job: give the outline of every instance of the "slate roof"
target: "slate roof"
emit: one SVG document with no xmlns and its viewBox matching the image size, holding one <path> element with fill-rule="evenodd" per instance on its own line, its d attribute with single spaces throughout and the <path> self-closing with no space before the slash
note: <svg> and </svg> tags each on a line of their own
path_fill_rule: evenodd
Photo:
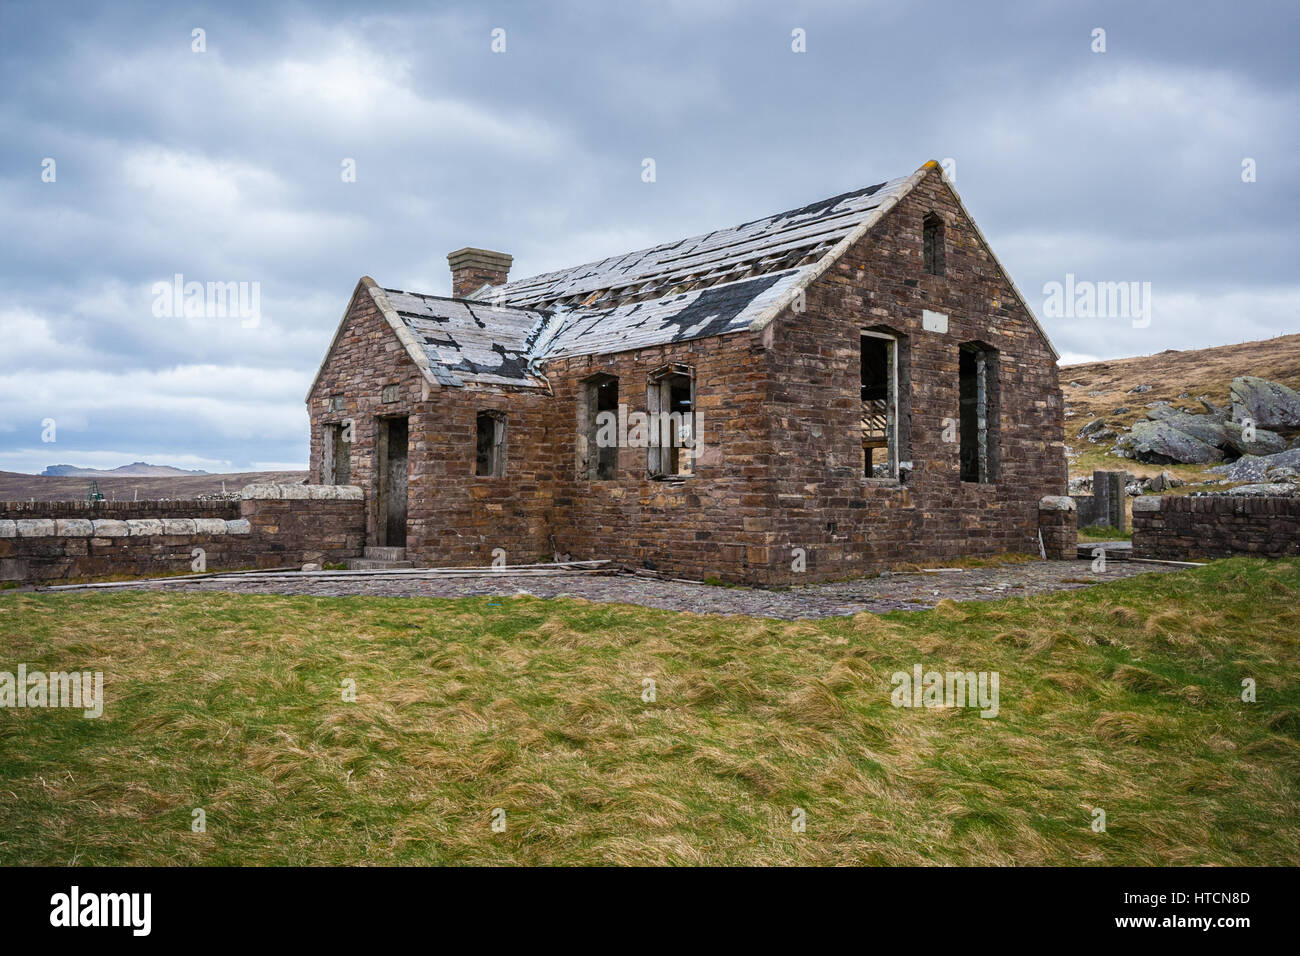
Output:
<svg viewBox="0 0 1300 956">
<path fill-rule="evenodd" d="M 489 299 L 503 293 L 507 303 L 532 308 L 563 304 L 573 307 L 613 304 L 631 297 L 659 298 L 672 292 L 725 283 L 815 262 L 875 209 L 904 190 L 910 176 L 863 188 L 792 210 L 732 227 L 571 268 L 483 289 L 476 297 Z"/>
<path fill-rule="evenodd" d="M 565 319 L 544 352 L 546 356 L 608 353 L 744 330 L 798 286 L 838 244 L 875 211 L 896 200 L 909 188 L 915 177 L 905 177 L 867 187 L 758 220 L 564 270 L 481 289 L 475 297 L 525 308 L 558 311 Z"/>
<path fill-rule="evenodd" d="M 470 299 L 454 299 L 372 287 L 370 292 L 414 360 L 433 379 L 450 387 L 470 384 L 546 388 L 538 363 L 548 358 L 586 354 L 604 354 L 761 328 L 875 223 L 937 163 L 930 162 L 911 174 L 750 222 L 571 268 L 480 289 Z"/>
<path fill-rule="evenodd" d="M 383 294 L 428 360 L 428 369 L 441 385 L 460 386 L 471 384 L 543 387 L 545 383 L 528 370 L 531 351 L 545 319 L 539 312 L 477 302 L 385 289 Z"/>
</svg>

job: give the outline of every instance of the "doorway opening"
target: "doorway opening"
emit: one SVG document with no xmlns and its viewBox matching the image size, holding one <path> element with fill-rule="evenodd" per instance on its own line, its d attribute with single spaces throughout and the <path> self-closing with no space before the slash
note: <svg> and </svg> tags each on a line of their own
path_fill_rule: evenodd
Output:
<svg viewBox="0 0 1300 956">
<path fill-rule="evenodd" d="M 377 504 L 376 523 L 377 544 L 382 547 L 406 547 L 408 461 L 408 419 L 403 417 L 377 419 L 378 444 L 377 451 L 378 467 L 376 497 Z"/>
</svg>

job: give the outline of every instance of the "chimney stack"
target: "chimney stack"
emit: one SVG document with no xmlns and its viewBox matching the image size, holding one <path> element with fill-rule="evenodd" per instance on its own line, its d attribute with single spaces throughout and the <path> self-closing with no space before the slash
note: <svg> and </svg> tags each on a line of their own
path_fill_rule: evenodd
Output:
<svg viewBox="0 0 1300 956">
<path fill-rule="evenodd" d="M 467 247 L 450 253 L 447 257 L 452 275 L 452 295 L 456 298 L 467 298 L 485 284 L 497 285 L 506 283 L 513 256 L 479 248 Z"/>
</svg>

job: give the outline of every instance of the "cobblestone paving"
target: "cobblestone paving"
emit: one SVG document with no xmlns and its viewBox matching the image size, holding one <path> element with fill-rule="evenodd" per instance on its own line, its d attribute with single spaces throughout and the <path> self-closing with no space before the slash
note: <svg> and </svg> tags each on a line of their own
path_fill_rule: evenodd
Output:
<svg viewBox="0 0 1300 956">
<path fill-rule="evenodd" d="M 153 590 L 340 596 L 437 597 L 509 596 L 524 592 L 542 598 L 569 596 L 600 602 L 626 603 L 668 610 L 795 619 L 930 608 L 942 600 L 986 600 L 1078 589 L 1143 573 L 1168 573 L 1180 570 L 1174 566 L 1120 561 L 1109 562 L 1104 573 L 1092 573 L 1090 560 L 1037 562 L 994 568 L 889 574 L 854 581 L 777 590 L 719 587 L 623 574 L 562 574 L 551 576 L 510 575 L 509 571 L 487 571 L 477 576 L 429 577 L 406 575 L 360 577 L 287 577 L 281 580 L 242 580 L 238 578 L 151 582 L 141 587 Z"/>
</svg>

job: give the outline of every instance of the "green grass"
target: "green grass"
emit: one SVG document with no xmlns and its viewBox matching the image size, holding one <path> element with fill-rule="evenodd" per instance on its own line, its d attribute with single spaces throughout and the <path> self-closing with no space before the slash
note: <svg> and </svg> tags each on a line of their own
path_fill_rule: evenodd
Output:
<svg viewBox="0 0 1300 956">
<path fill-rule="evenodd" d="M 189 593 L 7 594 L 0 598 L 0 668 L 102 669 L 108 703 L 99 721 L 61 710 L 0 710 L 0 864 L 1275 864 L 1300 864 L 1300 692 L 1296 687 L 1300 562 L 1235 559 L 1176 574 L 1148 575 L 1049 596 L 937 607 L 934 611 L 801 622 L 681 614 L 564 599 L 345 599 Z M 1000 715 L 987 721 L 970 709 L 894 709 L 889 675 L 916 665 L 1000 673 Z M 1240 701 L 1241 680 L 1257 682 L 1258 703 Z M 1107 832 L 1092 832 L 1093 807 L 1106 810 Z M 194 807 L 207 814 L 206 833 L 190 831 Z M 807 832 L 792 832 L 791 811 L 807 812 Z M 342 701 L 342 680 L 356 681 L 358 701 Z M 493 808 L 505 809 L 506 832 L 492 831 Z M 646 677 L 657 683 L 654 702 L 641 699 Z"/>
</svg>

